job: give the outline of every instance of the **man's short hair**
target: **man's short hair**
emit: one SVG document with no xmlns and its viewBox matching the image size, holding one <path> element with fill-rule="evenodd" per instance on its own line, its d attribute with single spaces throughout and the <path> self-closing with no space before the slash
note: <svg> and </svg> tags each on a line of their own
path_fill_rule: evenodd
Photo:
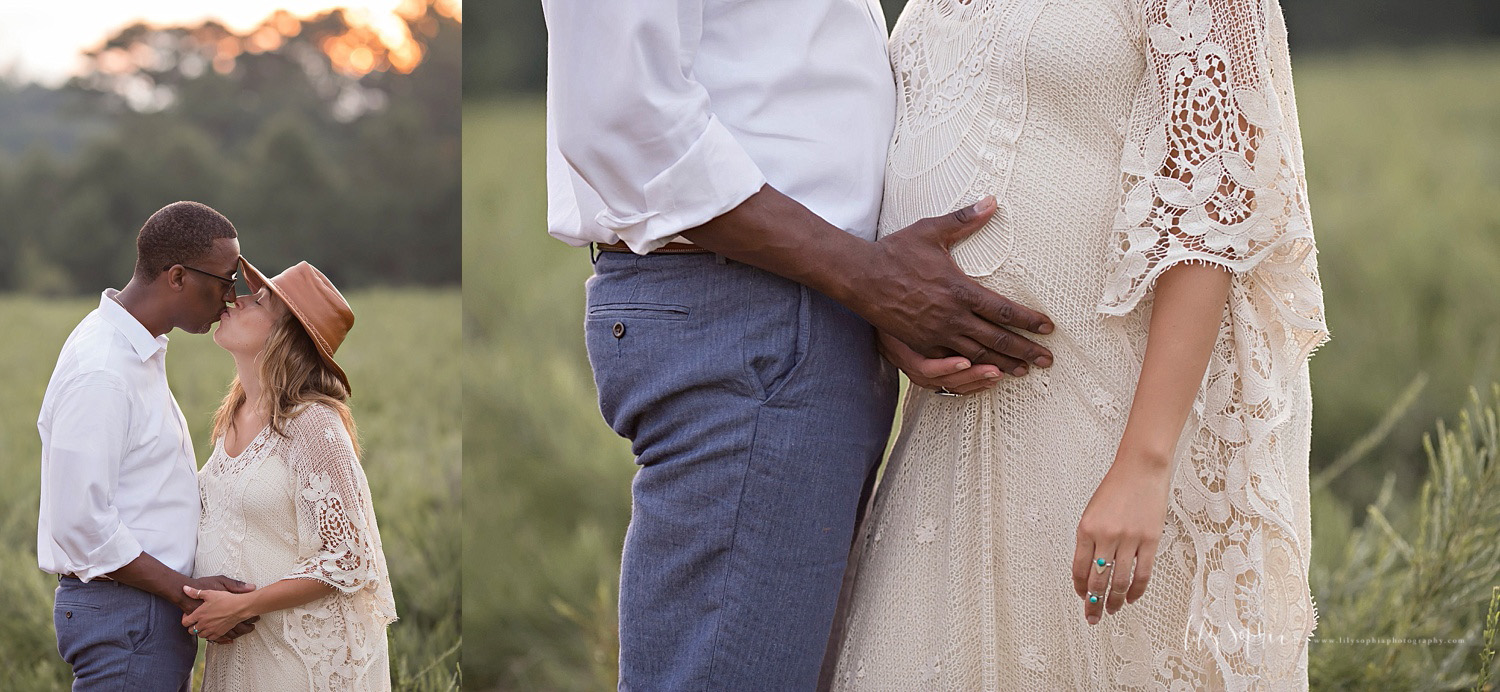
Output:
<svg viewBox="0 0 1500 692">
<path fill-rule="evenodd" d="M 188 201 L 179 201 L 168 205 L 154 213 L 140 229 L 137 239 L 137 256 L 135 275 L 147 281 L 154 280 L 164 270 L 172 265 L 190 263 L 201 259 L 211 252 L 215 240 L 222 238 L 237 238 L 237 231 L 229 220 L 217 211 L 204 204 Z"/>
</svg>

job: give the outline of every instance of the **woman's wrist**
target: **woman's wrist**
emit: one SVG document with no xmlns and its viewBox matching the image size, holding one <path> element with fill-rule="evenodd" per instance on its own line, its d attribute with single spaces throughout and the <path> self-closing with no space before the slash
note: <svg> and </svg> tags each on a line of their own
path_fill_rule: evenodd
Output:
<svg viewBox="0 0 1500 692">
<path fill-rule="evenodd" d="M 253 617 L 258 617 L 264 614 L 261 608 L 261 589 L 241 595 L 236 595 L 235 614 L 241 621 Z"/>
<path fill-rule="evenodd" d="M 1171 470 L 1174 460 L 1173 450 L 1163 445 L 1156 445 L 1122 442 L 1117 452 L 1113 465 L 1124 470 L 1128 470 L 1166 474 Z"/>
</svg>

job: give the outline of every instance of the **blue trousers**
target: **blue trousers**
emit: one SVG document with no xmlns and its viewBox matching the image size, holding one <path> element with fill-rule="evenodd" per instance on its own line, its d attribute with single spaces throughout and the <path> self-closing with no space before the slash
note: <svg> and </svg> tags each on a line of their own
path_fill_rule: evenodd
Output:
<svg viewBox="0 0 1500 692">
<path fill-rule="evenodd" d="M 186 692 L 190 689 L 192 669 L 197 649 L 196 639 L 181 625 L 182 611 L 163 598 L 117 582 L 97 580 L 85 583 L 70 577 L 60 579 L 55 595 L 54 620 L 59 652 L 74 672 L 74 692 Z"/>
<path fill-rule="evenodd" d="M 601 253 L 587 287 L 586 340 L 604 418 L 616 432 L 631 441 L 639 468 L 632 485 L 632 516 L 625 540 L 620 587 L 620 690 L 812 691 L 827 642 L 859 510 L 872 484 L 890 432 L 897 391 L 897 372 L 879 357 L 873 327 L 827 297 L 773 274 L 710 254 L 647 255 Z"/>
</svg>

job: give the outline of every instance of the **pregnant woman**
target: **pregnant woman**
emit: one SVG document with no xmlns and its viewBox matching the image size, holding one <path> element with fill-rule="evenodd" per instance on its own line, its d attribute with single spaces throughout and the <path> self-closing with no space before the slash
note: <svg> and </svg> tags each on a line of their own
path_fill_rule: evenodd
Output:
<svg viewBox="0 0 1500 692">
<path fill-rule="evenodd" d="M 261 587 L 249 594 L 190 590 L 205 603 L 182 621 L 192 634 L 212 640 L 241 620 L 259 616 L 255 631 L 228 644 L 208 647 L 204 691 L 390 690 L 386 627 L 396 617 L 392 593 L 368 485 L 358 457 L 355 427 L 347 404 L 350 382 L 332 357 L 355 320 L 346 301 L 323 274 L 304 261 L 269 280 L 241 260 L 252 294 L 240 297 L 222 313 L 214 341 L 234 356 L 237 376 L 214 422 L 215 451 L 199 473 L 202 504 L 196 570 L 203 573 L 232 573 Z"/>
<path fill-rule="evenodd" d="M 1311 404 L 1306 357 L 1327 338 L 1282 14 L 1276 0 L 912 0 L 895 29 L 890 46 L 901 100 L 887 170 L 881 234 L 994 194 L 999 211 L 987 227 L 953 249 L 957 265 L 992 289 L 1052 317 L 1057 331 L 1034 339 L 1054 352 L 1056 365 L 986 387 L 938 388 L 948 383 L 919 376 L 919 357 L 886 338 L 886 354 L 914 377 L 900 437 L 863 529 L 841 637 L 834 642 L 826 684 L 847 690 L 1307 689 L 1306 642 L 1317 621 L 1307 582 L 1310 556 L 1308 463 Z"/>
</svg>

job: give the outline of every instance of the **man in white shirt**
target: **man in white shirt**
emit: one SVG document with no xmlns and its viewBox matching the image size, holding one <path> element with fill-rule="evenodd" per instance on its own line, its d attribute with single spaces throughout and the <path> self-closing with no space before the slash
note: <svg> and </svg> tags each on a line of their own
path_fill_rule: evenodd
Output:
<svg viewBox="0 0 1500 692">
<path fill-rule="evenodd" d="M 994 213 L 993 198 L 876 240 L 876 227 L 896 96 L 885 47 L 886 29 L 877 0 L 620 1 L 542 0 L 549 30 L 548 133 L 549 232 L 568 243 L 601 249 L 588 289 L 586 337 L 603 415 L 615 431 L 632 441 L 638 465 L 620 584 L 620 688 L 650 690 L 802 690 L 815 686 L 859 509 L 867 497 L 889 433 L 897 380 L 878 352 L 874 326 L 911 346 L 910 359 L 959 357 L 1018 376 L 1053 363 L 1051 353 L 1011 329 L 1051 333 L 1048 318 L 983 289 L 954 265 L 947 248 L 982 227 Z"/>
<path fill-rule="evenodd" d="M 245 592 L 255 587 L 224 576 L 192 579 L 200 507 L 196 476 L 197 465 L 187 425 L 167 384 L 165 364 L 167 333 L 174 328 L 206 334 L 234 295 L 239 246 L 234 226 L 217 211 L 195 202 L 176 202 L 154 213 L 139 230 L 135 273 L 123 290 L 106 289 L 98 307 L 82 320 L 63 345 L 37 421 L 42 443 L 38 559 L 41 569 L 59 575 L 54 617 L 59 650 L 75 674 L 74 690 L 188 690 L 197 641 L 180 623 L 201 601 L 185 597 L 183 586 Z M 240 624 L 221 644 L 252 630 L 254 621 Z"/>
</svg>

